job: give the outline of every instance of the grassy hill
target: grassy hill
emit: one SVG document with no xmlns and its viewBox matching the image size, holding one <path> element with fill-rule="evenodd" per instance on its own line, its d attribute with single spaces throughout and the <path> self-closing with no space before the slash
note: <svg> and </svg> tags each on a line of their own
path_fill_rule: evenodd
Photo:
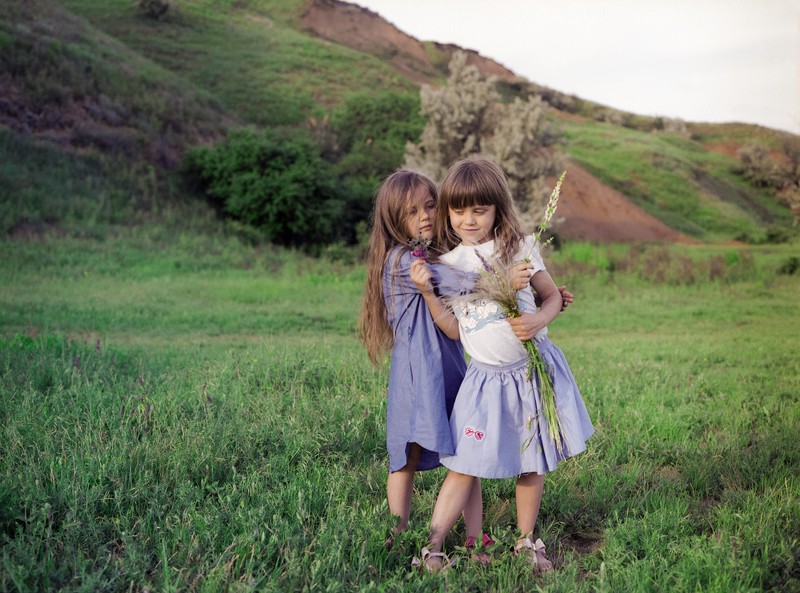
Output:
<svg viewBox="0 0 800 593">
<path fill-rule="evenodd" d="M 174 3 L 161 19 L 146 18 L 130 0 L 32 0 L 23 4 L 10 0 L 0 0 L 0 84 L 4 91 L 0 106 L 0 168 L 0 233 L 51 226 L 79 229 L 92 224 L 135 221 L 177 203 L 187 203 L 175 171 L 188 147 L 218 143 L 232 128 L 248 126 L 260 129 L 306 128 L 309 121 L 319 121 L 353 94 L 390 90 L 415 97 L 418 86 L 391 68 L 390 57 L 351 49 L 304 32 L 300 21 L 309 3 L 304 0 L 183 0 Z M 755 139 L 775 150 L 781 150 L 781 134 L 755 126 L 689 125 L 689 136 L 650 131 L 650 118 L 615 113 L 601 106 L 521 81 L 511 94 L 539 92 L 555 107 L 553 114 L 564 130 L 563 151 L 578 164 L 670 226 L 703 241 L 741 239 L 760 240 L 776 228 L 791 235 L 794 218 L 773 189 L 756 187 L 732 172 L 737 163 L 735 148 Z M 727 154 L 713 148 L 726 145 Z"/>
<path fill-rule="evenodd" d="M 619 190 L 635 203 L 669 226 L 700 240 L 720 241 L 733 238 L 746 239 L 757 236 L 762 228 L 775 226 L 789 228 L 793 218 L 789 210 L 778 203 L 770 192 L 757 189 L 732 171 L 737 159 L 709 149 L 697 141 L 671 134 L 651 133 L 593 121 L 579 123 L 565 122 L 566 150 L 571 157 L 607 184 Z"/>
</svg>

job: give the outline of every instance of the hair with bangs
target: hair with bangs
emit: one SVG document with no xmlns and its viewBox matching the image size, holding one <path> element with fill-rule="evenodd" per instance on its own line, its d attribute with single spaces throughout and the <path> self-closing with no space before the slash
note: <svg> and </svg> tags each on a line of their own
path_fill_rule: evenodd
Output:
<svg viewBox="0 0 800 593">
<path fill-rule="evenodd" d="M 524 231 L 503 170 L 487 155 L 474 155 L 459 160 L 449 169 L 441 185 L 435 225 L 435 235 L 439 246 L 445 250 L 450 250 L 462 242 L 451 225 L 449 214 L 450 209 L 459 209 L 477 206 L 495 206 L 496 214 L 494 231 L 495 251 L 503 265 L 509 265 L 524 242 Z"/>
<path fill-rule="evenodd" d="M 393 346 L 393 332 L 389 324 L 383 288 L 383 273 L 391 251 L 397 246 L 407 246 L 409 239 L 407 227 L 407 221 L 413 196 L 421 189 L 427 191 L 434 200 L 438 202 L 438 193 L 435 183 L 428 177 L 418 172 L 406 169 L 402 169 L 393 173 L 382 182 L 376 193 L 371 221 L 371 231 L 366 256 L 367 272 L 362 309 L 358 325 L 358 334 L 373 364 L 378 365 L 383 357 Z"/>
</svg>

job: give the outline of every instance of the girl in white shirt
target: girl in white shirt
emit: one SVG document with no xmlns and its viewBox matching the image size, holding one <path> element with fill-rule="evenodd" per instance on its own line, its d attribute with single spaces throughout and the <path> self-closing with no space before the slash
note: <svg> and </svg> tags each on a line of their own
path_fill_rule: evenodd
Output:
<svg viewBox="0 0 800 593">
<path fill-rule="evenodd" d="M 516 293 L 522 315 L 509 319 L 496 301 L 478 298 L 457 300 L 452 315 L 441 315 L 438 306 L 436 321 L 444 331 L 452 332 L 457 321 L 459 337 L 471 359 L 449 421 L 456 452 L 439 460 L 450 470 L 441 488 L 432 517 L 429 545 L 422 550 L 421 566 L 434 572 L 450 565 L 441 550 L 444 539 L 457 520 L 477 478 L 516 478 L 516 505 L 519 536 L 514 551 L 527 554 L 537 573 L 552 569 L 541 540 L 532 541 L 543 490 L 544 474 L 555 469 L 558 463 L 581 452 L 594 430 L 566 359 L 560 349 L 547 338 L 547 326 L 562 309 L 562 296 L 547 271 L 533 239 L 525 236 L 503 171 L 487 157 L 479 156 L 461 160 L 451 167 L 442 183 L 436 225 L 439 244 L 451 250 L 440 257 L 440 261 L 464 272 L 480 272 L 486 261 L 507 268 L 524 259 L 532 262 L 530 286 Z M 554 389 L 563 448 L 558 450 L 549 433 L 536 380 L 528 380 L 528 356 L 522 341 L 534 339 Z M 431 303 L 431 272 L 421 259 L 412 265 L 411 278 Z M 531 287 L 535 290 L 541 307 L 537 309 Z"/>
</svg>

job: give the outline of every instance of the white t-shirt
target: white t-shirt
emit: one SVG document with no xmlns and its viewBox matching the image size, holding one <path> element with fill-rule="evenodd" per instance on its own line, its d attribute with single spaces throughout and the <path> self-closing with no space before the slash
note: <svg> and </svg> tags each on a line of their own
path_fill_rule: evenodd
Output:
<svg viewBox="0 0 800 593">
<path fill-rule="evenodd" d="M 473 360 L 492 365 L 500 365 L 518 361 L 526 356 L 525 349 L 507 321 L 507 317 L 498 303 L 492 300 L 473 298 L 467 295 L 462 299 L 457 300 L 453 308 L 459 323 L 460 338 L 465 350 Z M 488 262 L 494 264 L 493 257 L 495 240 L 475 246 L 466 246 L 462 244 L 440 257 L 440 261 L 464 272 L 479 272 L 485 268 L 475 251 L 480 253 Z M 532 237 L 526 237 L 525 244 L 515 257 L 515 262 L 528 258 L 533 266 L 534 274 L 545 269 L 544 263 L 541 257 L 538 243 L 534 247 Z M 532 290 L 529 286 L 517 292 L 517 298 L 521 311 L 536 312 L 536 307 Z M 547 335 L 546 326 L 536 334 L 535 338 L 540 339 Z"/>
</svg>

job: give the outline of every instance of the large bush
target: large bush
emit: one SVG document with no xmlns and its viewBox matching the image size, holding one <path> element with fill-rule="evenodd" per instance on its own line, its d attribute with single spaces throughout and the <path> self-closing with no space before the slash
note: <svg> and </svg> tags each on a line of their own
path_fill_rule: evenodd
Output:
<svg viewBox="0 0 800 593">
<path fill-rule="evenodd" d="M 289 246 L 321 244 L 353 240 L 355 219 L 363 208 L 347 208 L 354 205 L 352 194 L 334 175 L 329 164 L 320 157 L 317 147 L 311 140 L 303 137 L 278 138 L 268 133 L 238 131 L 231 134 L 227 141 L 214 148 L 197 148 L 188 153 L 184 163 L 184 171 L 223 213 L 261 230 L 268 241 Z"/>
<path fill-rule="evenodd" d="M 546 177 L 557 175 L 562 167 L 562 159 L 555 147 L 561 136 L 547 117 L 547 105 L 540 97 L 531 95 L 524 100 L 518 97 L 508 104 L 502 104 L 493 80 L 484 78 L 475 67 L 466 63 L 466 53 L 455 52 L 449 66 L 450 74 L 446 85 L 438 90 L 423 86 L 420 95 L 421 111 L 428 118 L 419 143 L 407 145 L 405 161 L 407 166 L 424 171 L 436 180 L 441 180 L 448 169 L 456 159 L 475 153 L 487 153 L 493 155 L 508 177 L 510 190 L 522 213 L 525 224 L 531 228 L 539 223 L 551 188 L 546 183 Z"/>
<path fill-rule="evenodd" d="M 426 121 L 420 113 L 419 95 L 387 91 L 378 93 L 359 93 L 348 98 L 343 105 L 332 113 L 331 126 L 337 142 L 339 151 L 337 169 L 342 175 L 379 180 L 391 173 L 402 164 L 407 143 L 418 141 Z"/>
</svg>

